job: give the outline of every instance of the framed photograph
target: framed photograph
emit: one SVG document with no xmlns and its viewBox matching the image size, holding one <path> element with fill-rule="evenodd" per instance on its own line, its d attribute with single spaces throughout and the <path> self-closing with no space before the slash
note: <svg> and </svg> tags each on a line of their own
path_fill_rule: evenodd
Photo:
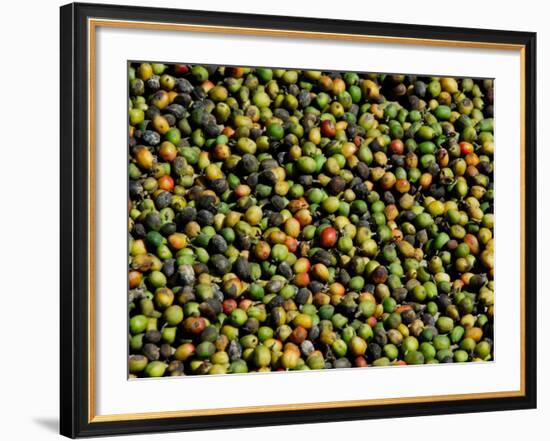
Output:
<svg viewBox="0 0 550 441">
<path fill-rule="evenodd" d="M 535 33 L 104 5 L 71 4 L 61 7 L 61 434 L 70 437 L 253 426 L 534 408 L 536 404 L 536 239 Z"/>
</svg>

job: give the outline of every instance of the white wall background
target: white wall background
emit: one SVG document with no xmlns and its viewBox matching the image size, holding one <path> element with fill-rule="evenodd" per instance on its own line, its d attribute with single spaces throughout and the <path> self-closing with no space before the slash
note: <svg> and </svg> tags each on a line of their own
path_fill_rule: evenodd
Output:
<svg viewBox="0 0 550 441">
<path fill-rule="evenodd" d="M 59 222 L 58 179 L 59 170 L 58 123 L 59 6 L 64 2 L 57 0 L 28 1 L 20 0 L 3 4 L 0 25 L 0 324 L 1 329 L 0 370 L 0 431 L 2 439 L 19 440 L 58 440 L 58 264 Z M 544 229 L 550 219 L 550 204 L 543 202 L 550 183 L 550 173 L 543 177 L 546 166 L 550 167 L 550 156 L 545 150 L 549 130 L 544 123 L 550 119 L 548 78 L 550 74 L 548 54 L 550 49 L 549 15 L 544 3 L 536 0 L 525 0 L 521 2 L 464 0 L 455 4 L 443 4 L 441 0 L 374 2 L 353 2 L 276 0 L 269 2 L 211 0 L 207 2 L 111 0 L 136 5 L 349 19 L 521 30 L 538 32 L 538 97 L 539 109 L 538 164 L 539 236 L 538 240 L 539 330 L 539 406 L 538 410 L 414 418 L 187 433 L 185 439 L 191 441 L 218 439 L 245 441 L 255 439 L 295 439 L 302 436 L 318 440 L 333 440 L 343 436 L 378 437 L 405 437 L 409 440 L 429 440 L 441 437 L 449 441 L 468 438 L 508 440 L 543 431 L 544 423 L 550 416 L 550 386 L 543 373 L 550 368 L 550 358 L 544 344 L 550 336 L 550 325 L 543 323 L 548 302 L 544 296 L 550 284 L 544 277 L 549 256 L 543 256 L 545 245 L 550 246 L 550 236 Z M 123 439 L 168 440 L 182 439 L 182 434 L 129 436 Z"/>
</svg>

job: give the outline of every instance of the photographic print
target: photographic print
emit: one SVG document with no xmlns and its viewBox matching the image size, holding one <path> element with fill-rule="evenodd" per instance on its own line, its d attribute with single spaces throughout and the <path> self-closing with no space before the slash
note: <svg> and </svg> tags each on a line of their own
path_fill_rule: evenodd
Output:
<svg viewBox="0 0 550 441">
<path fill-rule="evenodd" d="M 441 77 L 426 75 L 165 63 L 142 61 L 128 64 L 129 145 L 128 150 L 128 332 L 129 378 L 253 373 L 493 361 L 494 283 L 494 198 L 493 79 L 487 78 Z"/>
<path fill-rule="evenodd" d="M 536 33 L 527 32 L 108 5 L 72 4 L 61 7 L 61 117 L 60 432 L 71 437 L 245 427 L 536 408 L 536 253 Z"/>
</svg>

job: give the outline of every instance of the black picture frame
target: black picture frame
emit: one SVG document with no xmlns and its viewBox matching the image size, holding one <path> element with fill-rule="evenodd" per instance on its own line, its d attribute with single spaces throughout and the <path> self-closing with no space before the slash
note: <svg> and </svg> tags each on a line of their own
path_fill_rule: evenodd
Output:
<svg viewBox="0 0 550 441">
<path fill-rule="evenodd" d="M 60 210 L 61 228 L 60 313 L 60 382 L 60 433 L 68 437 L 76 437 L 187 430 L 211 429 L 366 419 L 536 408 L 536 257 L 537 251 L 536 212 L 536 33 L 403 24 L 351 21 L 169 9 L 89 4 L 70 4 L 61 7 L 60 52 L 61 122 L 60 189 L 61 199 Z M 231 414 L 222 415 L 109 421 L 90 421 L 88 378 L 89 347 L 88 342 L 88 208 L 88 120 L 87 21 L 89 17 L 127 21 L 162 22 L 314 32 L 356 34 L 450 41 L 480 42 L 523 45 L 525 64 L 524 80 L 525 94 L 525 221 L 524 225 L 525 249 L 525 374 L 524 395 L 509 397 L 353 407 Z"/>
</svg>

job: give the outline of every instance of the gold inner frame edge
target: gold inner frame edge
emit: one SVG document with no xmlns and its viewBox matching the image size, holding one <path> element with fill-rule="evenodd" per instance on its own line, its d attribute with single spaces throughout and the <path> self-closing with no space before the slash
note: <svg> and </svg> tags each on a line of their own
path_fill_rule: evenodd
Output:
<svg viewBox="0 0 550 441">
<path fill-rule="evenodd" d="M 158 419 L 268 412 L 342 408 L 381 405 L 418 403 L 519 397 L 525 395 L 525 190 L 525 105 L 525 45 L 457 40 L 449 40 L 317 32 L 240 27 L 200 25 L 115 20 L 88 18 L 88 25 L 88 161 L 89 165 L 88 224 L 88 268 L 88 343 L 89 347 L 88 366 L 88 423 Z M 95 33 L 97 27 L 105 27 L 194 32 L 319 39 L 427 46 L 456 47 L 518 51 L 520 55 L 520 196 L 521 217 L 520 248 L 521 253 L 520 266 L 520 389 L 508 391 L 387 398 L 284 404 L 207 409 L 200 409 L 120 414 L 96 415 L 95 382 L 95 288 L 93 282 L 95 275 L 95 234 L 93 222 L 95 211 Z"/>
</svg>

